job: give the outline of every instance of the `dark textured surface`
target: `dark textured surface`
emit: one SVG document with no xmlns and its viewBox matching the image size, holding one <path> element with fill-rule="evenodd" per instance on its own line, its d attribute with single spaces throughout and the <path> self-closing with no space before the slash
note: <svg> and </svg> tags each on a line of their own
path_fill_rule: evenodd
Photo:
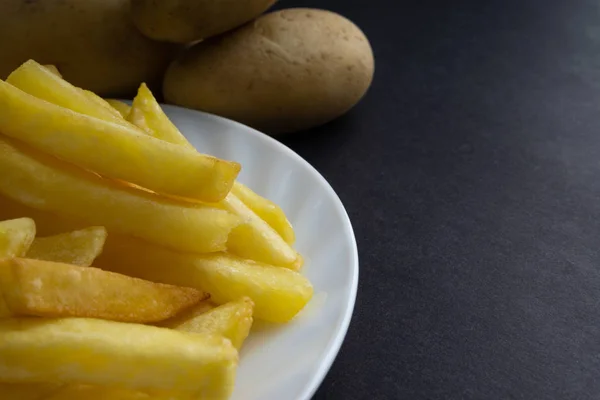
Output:
<svg viewBox="0 0 600 400">
<path fill-rule="evenodd" d="M 361 273 L 356 310 L 345 344 L 315 399 L 600 399 L 600 89 L 600 1 L 473 0 L 460 2 L 375 0 L 371 2 L 342 0 L 287 1 L 277 6 L 315 6 L 339 12 L 356 22 L 370 38 L 376 57 L 375 83 L 364 101 L 347 116 L 315 131 L 283 139 L 327 177 L 344 202 L 354 224 L 360 251 Z"/>
</svg>

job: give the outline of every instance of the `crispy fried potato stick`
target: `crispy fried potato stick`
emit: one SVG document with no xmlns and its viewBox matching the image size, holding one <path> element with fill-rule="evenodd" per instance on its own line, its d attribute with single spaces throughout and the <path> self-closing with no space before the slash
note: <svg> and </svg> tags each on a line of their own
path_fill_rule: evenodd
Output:
<svg viewBox="0 0 600 400">
<path fill-rule="evenodd" d="M 9 257 L 21 256 L 25 255 L 34 240 L 36 233 L 36 226 L 34 221 L 30 218 L 19 218 L 2 221 L 0 221 L 0 258 Z"/>
<path fill-rule="evenodd" d="M 106 99 L 107 103 L 121 114 L 122 117 L 126 119 L 129 115 L 131 108 L 129 105 L 121 101 L 114 99 Z"/>
<path fill-rule="evenodd" d="M 219 305 L 248 296 L 255 303 L 254 314 L 257 318 L 273 322 L 286 322 L 292 319 L 311 299 L 313 292 L 312 284 L 302 275 L 292 270 L 246 260 L 226 253 L 220 253 L 201 255 L 179 253 L 147 244 L 139 240 L 109 235 L 103 254 L 95 262 L 98 267 L 133 276 L 158 282 L 194 287 L 211 294 L 211 299 Z"/>
<path fill-rule="evenodd" d="M 63 162 L 35 152 L 0 135 L 0 193 L 31 207 L 87 221 L 89 225 L 105 226 L 110 231 L 126 233 L 175 249 L 200 253 L 224 250 L 230 230 L 240 222 L 238 217 L 223 210 L 199 204 L 179 202 L 119 184 L 99 177 L 86 171 L 75 168 Z"/>
<path fill-rule="evenodd" d="M 31 259 L 13 258 L 0 259 L 0 301 L 4 301 L 9 314 L 1 316 L 82 317 L 100 318 L 117 321 L 145 323 L 161 321 L 174 316 L 183 310 L 207 298 L 206 294 L 195 289 L 156 283 L 98 269 Z"/>
<path fill-rule="evenodd" d="M 229 340 L 220 337 L 185 333 L 158 327 L 93 319 L 77 318 L 44 319 L 36 318 L 9 318 L 0 320 L 0 380 L 11 383 L 61 382 L 69 384 L 81 384 L 107 386 L 146 391 L 169 391 L 174 389 L 200 398 L 225 399 L 231 391 L 238 358 L 237 352 Z"/>
<path fill-rule="evenodd" d="M 104 227 L 89 227 L 84 229 L 69 232 L 47 237 L 38 237 L 35 239 L 27 252 L 27 258 L 64 263 L 81 266 L 90 266 L 93 262 L 101 253 L 108 233 Z"/>
<path fill-rule="evenodd" d="M 32 96 L 5 82 L 0 80 L 0 130 L 3 134 L 25 142 L 42 151 L 104 176 L 130 182 L 156 192 L 196 199 L 208 202 L 216 202 L 222 200 L 230 190 L 240 170 L 240 164 L 210 156 L 142 134 L 139 130 L 112 123 L 72 111 Z"/>
<path fill-rule="evenodd" d="M 246 297 L 239 300 L 226 303 L 222 305 L 213 308 L 208 305 L 208 301 L 203 302 L 166 321 L 159 323 L 162 326 L 182 331 L 220 335 L 230 339 L 233 345 L 239 350 L 242 346 L 250 331 L 253 321 L 252 317 L 254 304 L 249 298 Z"/>
<path fill-rule="evenodd" d="M 288 240 L 294 241 L 294 233 L 289 222 L 280 208 L 253 192 L 248 188 L 236 182 L 233 187 L 236 193 L 230 193 L 221 203 L 225 209 L 241 217 L 245 222 L 233 230 L 229 237 L 228 244 L 228 250 L 242 257 L 252 259 L 257 261 L 298 270 L 301 265 L 296 252 L 282 237 L 275 227 L 282 231 Z M 150 135 L 165 141 L 185 147 L 193 148 L 184 136 L 169 119 L 145 84 L 141 84 L 127 119 Z M 241 194 L 247 201 L 273 222 L 274 226 L 269 224 L 258 215 L 244 202 L 237 198 L 237 194 Z"/>
</svg>

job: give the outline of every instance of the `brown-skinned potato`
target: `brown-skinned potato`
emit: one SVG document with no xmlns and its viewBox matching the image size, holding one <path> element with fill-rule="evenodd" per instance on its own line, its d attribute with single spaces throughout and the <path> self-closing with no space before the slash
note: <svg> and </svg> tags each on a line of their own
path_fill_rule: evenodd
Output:
<svg viewBox="0 0 600 400">
<path fill-rule="evenodd" d="M 165 99 L 171 103 L 212 113 L 233 119 L 269 133 L 291 132 L 317 126 L 344 114 L 363 97 L 371 83 L 374 71 L 374 57 L 368 40 L 359 28 L 346 18 L 329 11 L 299 8 L 279 11 L 267 14 L 236 30 L 196 44 L 181 55 L 168 69 L 163 86 Z"/>
<path fill-rule="evenodd" d="M 239 26 L 257 17 L 270 7 L 277 0 L 222 0 L 218 1 L 212 0 L 132 0 L 132 15 L 135 24 L 141 32 L 152 39 L 183 44 L 206 38 L 223 33 Z"/>
<path fill-rule="evenodd" d="M 69 83 L 92 91 L 101 96 L 132 97 L 141 81 L 149 83 L 159 82 L 166 67 L 174 55 L 174 46 L 150 40 L 137 31 L 131 19 L 129 0 L 81 0 L 45 1 L 5 0 L 0 3 L 0 54 L 0 79 L 5 79 L 10 72 L 29 59 L 34 59 L 40 63 L 54 65 Z"/>
</svg>

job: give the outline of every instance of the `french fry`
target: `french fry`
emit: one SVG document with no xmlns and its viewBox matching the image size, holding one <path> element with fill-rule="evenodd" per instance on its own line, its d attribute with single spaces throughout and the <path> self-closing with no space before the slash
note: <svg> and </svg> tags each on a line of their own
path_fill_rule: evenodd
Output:
<svg viewBox="0 0 600 400">
<path fill-rule="evenodd" d="M 15 258 L 0 259 L 0 300 L 4 301 L 9 314 L 4 316 L 81 317 L 102 318 L 116 321 L 145 323 L 162 321 L 207 298 L 207 295 L 195 289 L 155 283 L 94 268 L 90 268 L 39 260 Z"/>
<path fill-rule="evenodd" d="M 183 135 L 179 131 L 166 115 L 144 82 L 139 88 L 136 96 L 133 101 L 132 106 L 127 118 L 127 120 L 142 129 L 148 134 L 162 140 L 175 144 L 191 147 L 191 145 Z"/>
<path fill-rule="evenodd" d="M 232 189 L 232 193 L 240 199 L 244 204 L 272 227 L 289 245 L 293 245 L 295 241 L 295 233 L 291 224 L 282 209 L 275 203 L 259 195 L 246 186 L 236 181 Z"/>
<path fill-rule="evenodd" d="M 92 92 L 87 90 L 79 89 L 83 92 L 85 96 L 87 96 L 90 101 L 100 107 L 104 108 L 108 112 L 116 117 L 118 122 L 123 125 L 130 126 L 130 125 L 123 122 L 127 122 L 126 121 L 119 111 L 113 108 L 106 100 Z"/>
<path fill-rule="evenodd" d="M 298 256 L 295 250 L 266 222 L 231 192 L 220 204 L 227 210 L 243 219 L 244 223 L 233 230 L 229 237 L 227 248 L 233 253 L 243 257 L 270 264 L 296 269 L 298 265 L 296 261 Z M 165 114 L 156 100 L 146 85 L 142 84 L 139 88 L 138 93 L 134 100 L 128 120 L 152 136 L 171 143 L 191 148 L 192 146 Z M 293 231 L 281 209 L 257 195 L 247 188 L 241 187 L 238 191 L 252 200 L 256 204 L 262 205 L 264 209 L 272 210 L 269 216 L 280 211 L 279 219 L 283 216 L 283 221 L 278 219 L 278 224 L 284 226 L 286 221 L 288 225 L 288 231 L 284 232 L 289 238 L 291 229 L 293 239 Z M 241 185 L 234 183 L 234 188 Z"/>
<path fill-rule="evenodd" d="M 223 210 L 199 204 L 179 202 L 103 179 L 89 172 L 75 168 L 63 162 L 36 152 L 0 135 L 0 193 L 29 206 L 60 215 L 83 220 L 89 225 L 105 226 L 109 231 L 130 234 L 173 249 L 198 253 L 220 251 L 225 248 L 229 233 L 240 221 L 238 217 Z"/>
<path fill-rule="evenodd" d="M 103 106 L 98 102 L 94 93 L 84 91 L 72 85 L 54 72 L 50 68 L 43 66 L 32 60 L 29 60 L 12 72 L 7 79 L 6 82 L 21 90 L 26 93 L 59 106 L 67 108 L 76 112 L 123 125 L 128 125 L 121 115 L 110 107 Z"/>
<path fill-rule="evenodd" d="M 19 218 L 4 221 L 0 221 L 0 258 L 9 257 L 21 256 L 25 255 L 34 240 L 36 233 L 36 226 L 34 221 L 29 218 Z"/>
<path fill-rule="evenodd" d="M 0 80 L 0 131 L 5 135 L 25 142 L 39 150 L 104 176 L 129 182 L 156 192 L 211 202 L 221 201 L 228 193 L 240 170 L 240 164 L 210 156 L 145 135 L 138 130 L 81 114 L 34 97 L 5 82 Z"/>
<path fill-rule="evenodd" d="M 252 316 L 254 304 L 249 298 L 242 298 L 240 300 L 229 302 L 217 307 L 207 310 L 206 302 L 201 303 L 166 321 L 159 324 L 162 326 L 188 332 L 220 335 L 229 339 L 235 347 L 239 350 L 242 346 L 250 331 L 253 320 Z"/>
<path fill-rule="evenodd" d="M 183 394 L 212 399 L 226 399 L 231 391 L 238 358 L 237 352 L 229 340 L 220 337 L 197 334 L 190 334 L 151 326 L 83 318 L 40 319 L 36 318 L 9 318 L 0 321 L 0 380 L 11 383 L 60 382 L 71 384 L 97 385 L 144 391 L 169 391 L 175 388 Z"/>
<path fill-rule="evenodd" d="M 81 266 L 90 266 L 93 262 L 101 253 L 108 233 L 104 227 L 90 227 L 87 228 L 47 237 L 38 237 L 35 239 L 27 252 L 27 258 L 64 263 Z"/>
<path fill-rule="evenodd" d="M 36 383 L 32 384 L 6 383 L 0 382 L 0 399 L 5 400 L 46 400 L 48 396 L 60 390 L 63 385 L 58 383 Z"/>
<path fill-rule="evenodd" d="M 121 114 L 122 117 L 126 119 L 129 115 L 131 108 L 129 105 L 121 101 L 114 99 L 106 99 L 107 103 Z"/>
<path fill-rule="evenodd" d="M 132 390 L 92 385 L 73 384 L 75 385 L 66 385 L 61 389 L 46 397 L 43 397 L 42 400 L 196 400 L 187 395 L 183 397 L 179 394 L 165 393 L 154 393 L 150 394 L 145 392 Z"/>
<path fill-rule="evenodd" d="M 96 261 L 95 265 L 101 268 L 158 282 L 194 287 L 210 294 L 212 300 L 218 304 L 222 304 L 248 296 L 255 303 L 254 317 L 273 322 L 288 322 L 308 303 L 313 293 L 312 285 L 304 276 L 292 270 L 254 262 L 225 253 L 198 255 L 180 253 L 150 245 L 134 238 L 126 238 L 109 235 L 103 254 Z"/>
<path fill-rule="evenodd" d="M 62 75 L 56 66 L 51 64 L 47 64 L 43 66 L 55 75 L 61 78 L 62 78 Z"/>
<path fill-rule="evenodd" d="M 296 265 L 295 262 L 298 256 L 296 251 L 288 244 L 283 239 L 275 230 L 249 208 L 239 199 L 234 194 L 229 194 L 222 202 L 225 209 L 242 218 L 245 221 L 231 231 L 227 244 L 228 251 L 245 258 L 265 263 L 295 269 Z"/>
</svg>

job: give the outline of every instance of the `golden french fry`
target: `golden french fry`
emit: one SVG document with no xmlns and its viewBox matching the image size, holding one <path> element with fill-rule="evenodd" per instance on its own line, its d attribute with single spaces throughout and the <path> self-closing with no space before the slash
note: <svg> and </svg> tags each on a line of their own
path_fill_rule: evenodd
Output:
<svg viewBox="0 0 600 400">
<path fill-rule="evenodd" d="M 148 134 L 162 140 L 175 144 L 191 147 L 191 145 L 165 114 L 162 109 L 144 82 L 139 87 L 136 97 L 134 98 L 130 112 L 127 117 L 128 121 L 142 129 Z"/>
<path fill-rule="evenodd" d="M 130 128 L 75 112 L 32 96 L 0 80 L 0 131 L 7 136 L 23 141 L 36 148 L 64 160 L 104 176 L 130 182 L 156 192 L 211 202 L 221 201 L 227 194 L 240 170 L 240 164 L 210 156 L 142 134 L 137 128 Z"/>
<path fill-rule="evenodd" d="M 112 107 L 120 113 L 123 118 L 127 119 L 131 109 L 131 106 L 121 101 L 114 99 L 106 99 L 106 102 Z"/>
<path fill-rule="evenodd" d="M 259 195 L 243 184 L 236 182 L 232 188 L 231 193 L 235 194 L 244 204 L 265 221 L 291 246 L 295 241 L 295 233 L 291 224 L 282 209 L 273 202 Z"/>
<path fill-rule="evenodd" d="M 207 302 L 203 302 L 160 324 L 162 326 L 181 331 L 219 335 L 228 338 L 238 350 L 241 348 L 250 331 L 253 320 L 252 316 L 254 305 L 252 301 L 248 298 L 242 298 L 240 300 L 229 302 L 217 307 L 207 310 Z"/>
<path fill-rule="evenodd" d="M 2 221 L 0 221 L 0 258 L 9 257 L 21 256 L 25 255 L 34 240 L 36 233 L 36 226 L 34 221 L 29 218 L 19 218 Z"/>
<path fill-rule="evenodd" d="M 0 380 L 13 383 L 57 382 L 118 387 L 122 389 L 149 391 L 169 391 L 175 388 L 182 393 L 210 399 L 226 399 L 231 392 L 238 356 L 230 341 L 221 337 L 198 334 L 192 334 L 151 326 L 83 318 L 42 319 L 38 318 L 8 318 L 0 321 Z"/>
<path fill-rule="evenodd" d="M 132 390 L 93 385 L 73 384 L 75 385 L 66 385 L 61 389 L 47 397 L 43 397 L 42 400 L 147 400 L 196 400 L 189 396 L 182 396 L 181 394 L 163 393 L 154 393 L 150 394 L 145 392 Z"/>
<path fill-rule="evenodd" d="M 100 107 L 104 108 L 107 112 L 113 115 L 117 118 L 118 123 L 124 125 L 131 126 L 125 123 L 126 121 L 119 111 L 113 108 L 106 100 L 92 92 L 88 90 L 78 89 L 81 90 L 86 97 L 93 103 Z"/>
<path fill-rule="evenodd" d="M 296 252 L 274 229 L 243 202 L 238 199 L 234 194 L 230 193 L 220 204 L 227 210 L 243 219 L 244 223 L 233 230 L 230 235 L 227 246 L 231 252 L 242 257 L 270 264 L 296 269 L 297 265 L 296 261 L 298 256 Z M 165 114 L 146 85 L 142 83 L 134 100 L 128 120 L 150 135 L 165 141 L 186 147 L 192 146 Z M 288 220 L 280 209 L 273 204 L 269 206 L 268 201 L 255 194 L 249 188 L 241 187 L 237 190 L 247 197 L 250 197 L 254 204 L 259 204 L 272 211 L 270 215 L 279 210 L 284 219 L 277 222 L 281 225 Z M 236 182 L 233 187 L 241 186 Z M 289 239 L 290 234 L 287 230 L 286 233 Z M 292 228 L 288 221 L 288 229 Z"/>
<path fill-rule="evenodd" d="M 90 266 L 93 262 L 101 253 L 108 233 L 104 227 L 90 227 L 84 229 L 69 232 L 48 237 L 38 237 L 35 239 L 27 252 L 27 258 L 34 259 L 66 263 L 81 266 Z"/>
<path fill-rule="evenodd" d="M 95 265 L 105 269 L 158 282 L 194 287 L 210 294 L 212 300 L 218 304 L 222 304 L 248 296 L 255 303 L 254 314 L 257 318 L 273 322 L 285 322 L 291 320 L 311 299 L 313 292 L 312 284 L 302 275 L 292 270 L 250 261 L 225 253 L 199 255 L 179 253 L 147 244 L 139 240 L 109 235 L 103 254 L 96 261 Z"/>
<path fill-rule="evenodd" d="M 137 322 L 144 323 L 161 321 L 171 317 L 209 296 L 195 289 L 155 283 L 95 268 L 91 268 L 39 260 L 16 258 L 0 259 L 0 301 L 4 301 L 9 314 L 4 316 L 81 317 L 99 318 L 125 322 Z"/>
<path fill-rule="evenodd" d="M 286 243 L 276 231 L 250 209 L 239 199 L 234 195 L 230 193 L 222 202 L 225 209 L 242 218 L 245 221 L 231 231 L 227 244 L 227 250 L 242 257 L 265 263 L 294 269 L 296 267 L 295 262 L 297 258 L 297 253 L 290 245 Z"/>
<path fill-rule="evenodd" d="M 0 382 L 0 399 L 5 400 L 46 400 L 48 396 L 60 390 L 63 385 L 58 383 L 37 383 L 31 384 L 9 383 Z"/>
<path fill-rule="evenodd" d="M 43 66 L 55 75 L 61 78 L 62 78 L 62 75 L 58 69 L 55 65 L 48 64 Z"/>
<path fill-rule="evenodd" d="M 128 125 L 118 112 L 114 111 L 110 106 L 107 107 L 100 104 L 97 100 L 95 94 L 79 89 L 63 79 L 47 66 L 43 66 L 33 60 L 29 60 L 12 72 L 7 79 L 6 82 L 21 90 L 26 93 L 59 106 L 87 115 L 123 125 Z"/>
<path fill-rule="evenodd" d="M 202 253 L 224 250 L 230 230 L 240 222 L 238 217 L 226 211 L 204 205 L 180 202 L 150 193 L 130 188 L 73 167 L 66 163 L 36 152 L 0 135 L 0 193 L 31 207 L 77 219 L 85 220 L 88 225 L 104 226 L 110 231 L 130 234 L 177 250 Z"/>
</svg>

